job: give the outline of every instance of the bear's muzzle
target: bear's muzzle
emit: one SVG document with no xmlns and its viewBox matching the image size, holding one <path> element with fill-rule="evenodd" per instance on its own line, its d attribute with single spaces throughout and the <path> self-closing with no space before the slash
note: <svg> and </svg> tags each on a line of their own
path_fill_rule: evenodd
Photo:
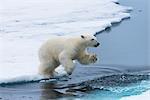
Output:
<svg viewBox="0 0 150 100">
<path fill-rule="evenodd" d="M 100 44 L 101 43 L 96 43 L 98 44 L 94 45 L 94 47 L 98 47 Z"/>
</svg>

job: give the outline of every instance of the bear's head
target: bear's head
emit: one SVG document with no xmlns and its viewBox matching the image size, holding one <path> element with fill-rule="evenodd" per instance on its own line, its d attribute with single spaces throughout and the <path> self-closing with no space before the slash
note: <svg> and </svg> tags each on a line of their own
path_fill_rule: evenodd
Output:
<svg viewBox="0 0 150 100">
<path fill-rule="evenodd" d="M 97 47 L 101 44 L 97 41 L 96 37 L 90 34 L 83 34 L 85 35 L 81 35 L 81 38 L 85 46 L 86 45 L 88 47 Z"/>
</svg>

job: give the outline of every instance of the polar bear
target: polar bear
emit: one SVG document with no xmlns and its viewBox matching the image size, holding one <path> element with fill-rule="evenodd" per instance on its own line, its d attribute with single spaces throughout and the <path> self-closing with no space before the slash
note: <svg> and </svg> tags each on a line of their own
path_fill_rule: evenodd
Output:
<svg viewBox="0 0 150 100">
<path fill-rule="evenodd" d="M 97 60 L 96 54 L 88 53 L 87 50 L 88 47 L 98 47 L 100 43 L 97 41 L 96 37 L 90 34 L 81 34 L 83 35 L 71 36 L 73 37 L 64 36 L 60 36 L 50 39 L 47 41 L 40 47 L 39 52 L 39 61 L 40 59 L 39 74 L 40 74 L 46 77 L 52 77 L 54 73 L 56 68 L 60 65 L 62 65 L 69 76 L 70 75 L 71 75 L 75 67 L 73 60 L 77 60 L 79 63 L 84 64 L 86 65 L 91 63 L 95 63 Z"/>
</svg>

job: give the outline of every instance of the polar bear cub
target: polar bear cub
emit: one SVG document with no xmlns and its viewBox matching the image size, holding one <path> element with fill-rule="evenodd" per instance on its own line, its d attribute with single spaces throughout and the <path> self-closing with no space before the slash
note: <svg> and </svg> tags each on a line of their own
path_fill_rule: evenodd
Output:
<svg viewBox="0 0 150 100">
<path fill-rule="evenodd" d="M 95 63 L 97 60 L 96 54 L 92 54 L 88 53 L 86 49 L 89 47 L 98 47 L 100 43 L 97 41 L 96 37 L 90 34 L 83 34 L 85 35 L 71 36 L 73 37 L 63 36 L 59 36 L 48 40 L 40 47 L 39 52 L 39 61 L 40 59 L 39 74 L 40 74 L 46 77 L 52 77 L 55 70 L 59 65 L 62 65 L 69 76 L 70 75 L 71 75 L 75 67 L 73 60 L 77 60 L 79 63 L 83 64 L 87 65 L 85 64 Z"/>
</svg>

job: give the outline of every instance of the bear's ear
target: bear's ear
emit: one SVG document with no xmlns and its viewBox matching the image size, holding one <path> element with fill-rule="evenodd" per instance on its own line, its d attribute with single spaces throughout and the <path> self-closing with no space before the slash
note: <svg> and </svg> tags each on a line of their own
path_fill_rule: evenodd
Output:
<svg viewBox="0 0 150 100">
<path fill-rule="evenodd" d="M 82 36 L 80 37 L 84 39 L 86 37 L 82 35 L 80 35 Z"/>
</svg>

